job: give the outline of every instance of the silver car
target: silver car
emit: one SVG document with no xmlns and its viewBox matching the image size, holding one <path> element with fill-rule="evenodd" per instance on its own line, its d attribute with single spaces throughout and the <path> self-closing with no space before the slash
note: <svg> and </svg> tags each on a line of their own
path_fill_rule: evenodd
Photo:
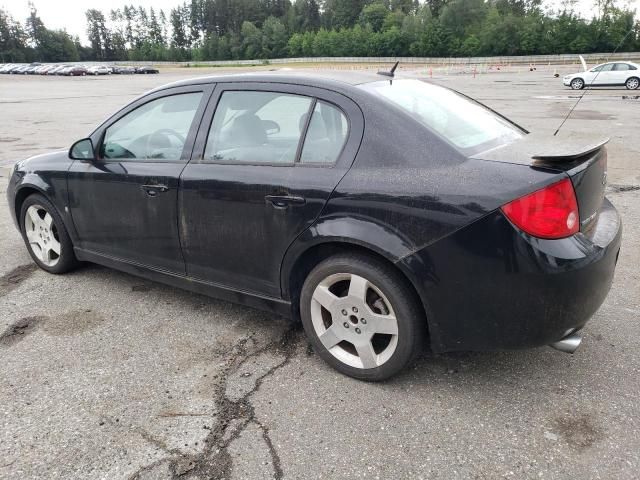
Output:
<svg viewBox="0 0 640 480">
<path fill-rule="evenodd" d="M 624 86 L 630 90 L 637 89 L 640 85 L 640 65 L 626 61 L 618 61 L 604 63 L 587 70 L 585 65 L 585 69 L 583 72 L 567 75 L 563 77 L 563 84 L 570 87 L 575 90 L 579 90 L 587 86 Z"/>
</svg>

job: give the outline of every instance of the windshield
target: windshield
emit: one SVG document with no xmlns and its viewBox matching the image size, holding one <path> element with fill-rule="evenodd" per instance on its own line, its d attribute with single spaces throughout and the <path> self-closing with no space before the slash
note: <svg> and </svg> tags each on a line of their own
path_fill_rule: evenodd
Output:
<svg viewBox="0 0 640 480">
<path fill-rule="evenodd" d="M 451 90 L 411 78 L 391 81 L 383 81 L 364 84 L 359 87 L 382 97 L 404 110 L 418 121 L 446 139 L 456 147 L 468 154 L 475 153 L 517 140 L 527 133 L 518 127 L 485 107 Z"/>
</svg>

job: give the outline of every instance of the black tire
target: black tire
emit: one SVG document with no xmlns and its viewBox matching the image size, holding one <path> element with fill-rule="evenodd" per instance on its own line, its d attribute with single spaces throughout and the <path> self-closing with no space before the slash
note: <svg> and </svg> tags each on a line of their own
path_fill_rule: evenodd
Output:
<svg viewBox="0 0 640 480">
<path fill-rule="evenodd" d="M 300 297 L 300 315 L 306 334 L 314 349 L 326 362 L 339 372 L 357 379 L 369 381 L 382 381 L 398 373 L 414 360 L 417 354 L 423 350 L 427 331 L 426 319 L 416 294 L 406 279 L 395 269 L 372 257 L 356 253 L 337 255 L 324 260 L 311 271 L 304 282 Z M 396 347 L 390 357 L 381 365 L 371 368 L 358 368 L 344 363 L 337 358 L 322 344 L 314 327 L 311 310 L 312 298 L 316 288 L 324 279 L 335 274 L 351 274 L 363 277 L 378 288 L 387 298 L 396 317 L 398 330 Z"/>
<path fill-rule="evenodd" d="M 633 90 L 637 89 L 640 85 L 640 79 L 637 77 L 630 77 L 625 83 L 625 87 L 629 90 Z"/>
<path fill-rule="evenodd" d="M 575 78 L 571 80 L 570 84 L 571 88 L 575 90 L 579 90 L 583 89 L 585 85 L 584 81 L 580 78 Z"/>
<path fill-rule="evenodd" d="M 40 194 L 33 194 L 26 198 L 21 207 L 20 212 L 20 227 L 23 238 L 28 251 L 35 263 L 42 269 L 53 274 L 60 274 L 65 273 L 77 267 L 79 263 L 74 254 L 73 245 L 63 221 L 57 210 L 46 197 Z M 53 219 L 52 235 L 60 242 L 60 254 L 57 262 L 54 266 L 49 266 L 43 263 L 35 253 L 27 238 L 26 225 L 25 217 L 29 208 L 34 205 L 41 207 L 45 212 L 50 214 Z"/>
</svg>

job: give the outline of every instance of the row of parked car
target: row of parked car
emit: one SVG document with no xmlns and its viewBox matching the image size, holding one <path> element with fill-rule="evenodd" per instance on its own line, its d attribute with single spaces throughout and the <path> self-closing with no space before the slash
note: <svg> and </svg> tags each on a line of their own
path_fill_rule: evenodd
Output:
<svg viewBox="0 0 640 480">
<path fill-rule="evenodd" d="M 126 74 L 155 74 L 159 73 L 159 69 L 148 66 L 132 67 L 134 66 L 98 65 L 87 66 L 85 65 L 49 64 L 31 63 L 33 64 L 0 64 L 0 74 L 48 75 L 80 76 L 93 75 Z"/>
</svg>

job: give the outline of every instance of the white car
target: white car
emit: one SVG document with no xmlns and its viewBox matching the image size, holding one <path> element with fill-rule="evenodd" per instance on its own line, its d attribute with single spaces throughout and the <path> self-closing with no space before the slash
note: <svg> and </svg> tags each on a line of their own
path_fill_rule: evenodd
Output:
<svg viewBox="0 0 640 480">
<path fill-rule="evenodd" d="M 626 88 L 631 90 L 636 89 L 640 86 L 640 65 L 631 62 L 623 61 L 603 63 L 587 70 L 584 62 L 585 71 L 579 73 L 563 76 L 563 84 L 570 87 L 575 90 L 579 90 L 587 86 L 626 86 Z"/>
<path fill-rule="evenodd" d="M 104 75 L 111 74 L 111 69 L 105 66 L 90 66 L 92 67 L 88 68 L 88 73 L 92 75 Z"/>
</svg>

